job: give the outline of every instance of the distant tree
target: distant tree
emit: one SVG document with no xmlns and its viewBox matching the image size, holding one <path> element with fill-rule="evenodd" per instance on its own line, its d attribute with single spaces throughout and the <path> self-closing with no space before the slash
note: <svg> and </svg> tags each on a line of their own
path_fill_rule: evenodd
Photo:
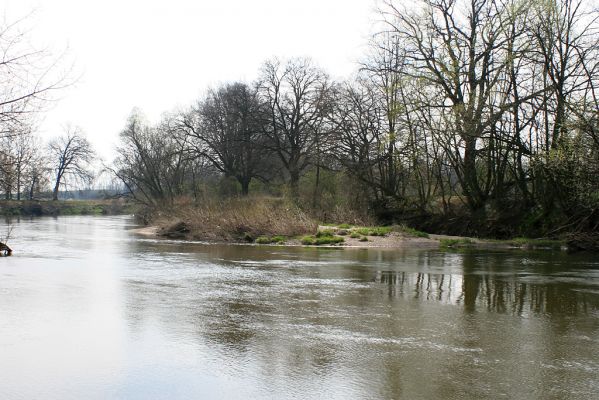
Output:
<svg viewBox="0 0 599 400">
<path fill-rule="evenodd" d="M 79 128 L 67 128 L 65 134 L 51 141 L 49 145 L 49 157 L 53 166 L 55 177 L 53 193 L 53 200 L 57 200 L 60 186 L 69 177 L 85 183 L 90 183 L 93 179 L 93 174 L 90 170 L 90 165 L 95 155 L 91 145 Z"/>
<path fill-rule="evenodd" d="M 321 69 L 313 65 L 309 59 L 297 58 L 290 60 L 283 65 L 277 60 L 269 61 L 263 65 L 259 84 L 260 98 L 264 105 L 269 123 L 266 127 L 266 133 L 269 137 L 271 149 L 276 153 L 289 177 L 289 183 L 292 197 L 297 198 L 299 181 L 302 173 L 308 166 L 312 164 L 320 153 L 330 131 L 327 116 L 331 111 L 331 83 L 326 73 Z"/>
<path fill-rule="evenodd" d="M 187 179 L 192 174 L 192 182 L 195 177 L 192 163 L 186 151 L 187 145 L 185 141 L 177 140 L 184 135 L 177 131 L 177 125 L 172 119 L 166 118 L 156 126 L 150 126 L 145 122 L 143 117 L 138 111 L 134 111 L 129 118 L 125 127 L 120 135 L 121 144 L 117 150 L 118 155 L 111 170 L 126 187 L 128 194 L 144 204 L 160 204 L 169 203 L 177 196 L 185 194 Z"/>
<path fill-rule="evenodd" d="M 205 98 L 181 117 L 181 125 L 188 139 L 190 151 L 196 156 L 208 159 L 218 171 L 222 172 L 227 177 L 233 177 L 239 182 L 243 196 L 248 194 L 251 180 L 255 178 L 263 178 L 268 172 L 267 138 L 264 134 L 265 119 L 263 110 L 259 101 L 256 90 L 243 83 L 236 82 L 222 86 L 215 90 L 210 90 Z"/>
</svg>

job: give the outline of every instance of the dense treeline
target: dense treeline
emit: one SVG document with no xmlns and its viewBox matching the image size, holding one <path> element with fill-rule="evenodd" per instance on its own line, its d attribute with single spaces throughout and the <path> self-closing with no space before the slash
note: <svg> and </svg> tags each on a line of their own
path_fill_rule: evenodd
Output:
<svg viewBox="0 0 599 400">
<path fill-rule="evenodd" d="M 217 188 L 225 196 L 255 192 L 289 196 L 303 207 L 325 213 L 335 208 L 367 210 L 382 219 L 405 220 L 421 227 L 459 233 L 496 235 L 559 235 L 565 232 L 596 232 L 599 222 L 599 58 L 598 11 L 583 0 L 417 0 L 409 2 L 387 2 L 381 13 L 385 20 L 355 78 L 337 83 L 308 59 L 272 60 L 265 62 L 255 83 L 234 82 L 212 89 L 190 109 L 168 115 L 158 125 L 148 125 L 138 112 L 132 114 L 123 132 L 115 172 L 135 198 L 147 204 L 167 204 L 181 195 L 200 201 Z"/>
</svg>

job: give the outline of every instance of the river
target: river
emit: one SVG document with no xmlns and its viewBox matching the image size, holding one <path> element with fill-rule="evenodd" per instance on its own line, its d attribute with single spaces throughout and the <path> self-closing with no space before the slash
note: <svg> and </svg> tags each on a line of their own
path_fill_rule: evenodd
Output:
<svg viewBox="0 0 599 400">
<path fill-rule="evenodd" d="M 13 220 L 12 245 L 14 256 L 0 259 L 0 399 L 500 399 L 599 399 L 599 259 L 589 254 L 568 255 L 562 252 L 488 251 L 453 252 L 424 250 L 336 249 L 204 244 L 143 238 L 129 231 L 136 226 L 131 217 L 95 217 L 88 216 Z"/>
</svg>

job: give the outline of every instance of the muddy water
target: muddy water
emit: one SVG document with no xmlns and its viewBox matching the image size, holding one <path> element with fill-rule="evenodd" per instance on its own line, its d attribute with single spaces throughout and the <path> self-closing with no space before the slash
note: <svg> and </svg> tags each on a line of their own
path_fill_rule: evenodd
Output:
<svg viewBox="0 0 599 400">
<path fill-rule="evenodd" d="M 280 248 L 264 246 L 223 246 L 151 240 L 130 233 L 135 223 L 128 217 L 65 217 L 13 221 L 13 257 L 0 259 L 0 399 L 250 399 L 586 399 L 599 398 L 599 260 L 589 255 L 569 256 L 559 252 L 476 252 L 460 253 L 423 250 L 383 250 Z"/>
</svg>

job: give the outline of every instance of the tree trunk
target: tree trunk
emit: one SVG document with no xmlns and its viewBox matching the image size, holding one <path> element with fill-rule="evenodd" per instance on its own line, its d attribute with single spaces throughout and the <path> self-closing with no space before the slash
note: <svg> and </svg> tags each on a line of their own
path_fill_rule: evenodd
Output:
<svg viewBox="0 0 599 400">
<path fill-rule="evenodd" d="M 239 180 L 241 187 L 242 196 L 246 196 L 250 193 L 249 192 L 250 179 L 246 178 L 243 178 Z"/>
<path fill-rule="evenodd" d="M 58 199 L 58 195 L 60 183 L 60 179 L 59 181 L 58 179 L 53 190 L 53 196 L 52 200 L 55 201 L 59 200 Z"/>
<path fill-rule="evenodd" d="M 298 200 L 299 196 L 299 171 L 296 169 L 290 169 L 289 174 L 290 172 L 290 181 L 289 183 L 291 196 L 293 200 Z"/>
<path fill-rule="evenodd" d="M 29 200 L 33 200 L 34 195 L 34 191 L 35 185 L 37 181 L 37 179 L 35 178 L 33 178 L 32 181 L 29 191 Z"/>
</svg>

